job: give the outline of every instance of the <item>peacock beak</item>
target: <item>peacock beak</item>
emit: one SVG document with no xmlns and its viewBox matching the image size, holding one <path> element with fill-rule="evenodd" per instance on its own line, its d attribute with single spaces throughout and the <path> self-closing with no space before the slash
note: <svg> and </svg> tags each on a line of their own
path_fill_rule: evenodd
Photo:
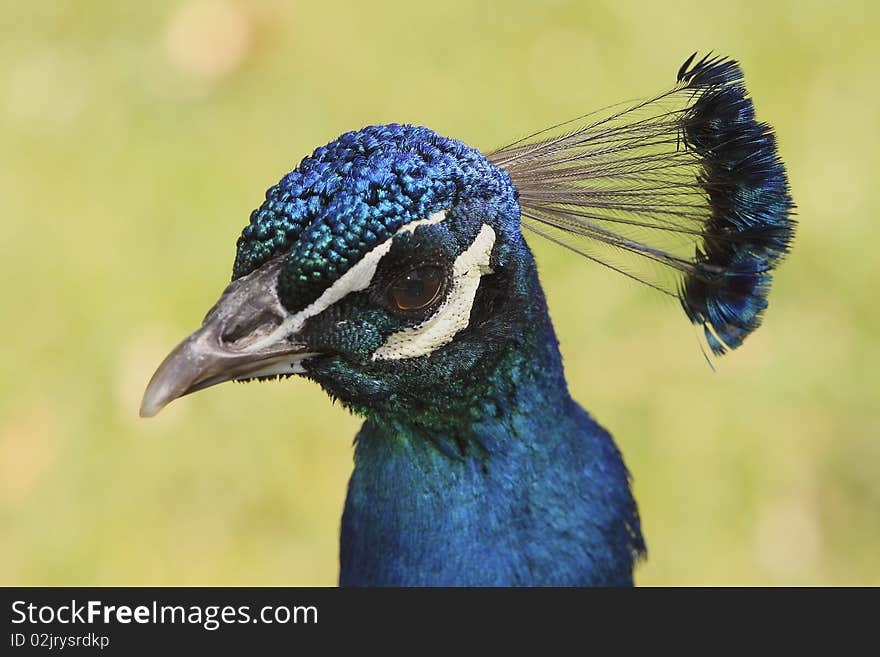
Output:
<svg viewBox="0 0 880 657">
<path fill-rule="evenodd" d="M 223 382 L 303 373 L 302 360 L 315 354 L 286 331 L 285 320 L 289 314 L 278 299 L 275 285 L 279 263 L 272 261 L 251 274 L 231 283 L 216 304 L 207 314 L 201 327 L 186 338 L 164 359 L 147 385 L 140 408 L 141 417 L 152 417 L 174 399 Z"/>
</svg>

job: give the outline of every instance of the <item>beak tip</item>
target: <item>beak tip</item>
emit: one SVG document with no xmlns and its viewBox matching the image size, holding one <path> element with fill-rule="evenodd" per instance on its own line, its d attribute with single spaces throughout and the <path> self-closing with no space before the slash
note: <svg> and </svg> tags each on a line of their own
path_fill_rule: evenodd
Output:
<svg viewBox="0 0 880 657">
<path fill-rule="evenodd" d="M 148 384 L 143 395 L 139 410 L 139 416 L 143 418 L 154 417 L 172 401 L 186 392 L 182 387 L 187 381 L 181 382 L 167 376 L 167 359 L 159 368 Z"/>
<path fill-rule="evenodd" d="M 150 418 L 156 416 L 159 411 L 152 408 L 148 408 L 142 405 L 139 410 L 139 418 Z"/>
<path fill-rule="evenodd" d="M 198 371 L 192 368 L 193 360 L 190 356 L 189 351 L 192 340 L 190 336 L 173 350 L 161 363 L 147 385 L 143 395 L 138 415 L 143 418 L 153 417 L 172 401 L 186 393 Z"/>
<path fill-rule="evenodd" d="M 157 399 L 149 394 L 149 388 L 145 393 L 139 409 L 139 416 L 142 418 L 150 418 L 156 416 L 168 403 Z"/>
</svg>

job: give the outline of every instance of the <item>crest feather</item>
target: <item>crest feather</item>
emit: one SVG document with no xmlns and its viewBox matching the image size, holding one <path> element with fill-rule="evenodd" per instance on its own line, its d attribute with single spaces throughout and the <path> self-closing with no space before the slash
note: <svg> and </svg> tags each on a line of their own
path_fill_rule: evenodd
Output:
<svg viewBox="0 0 880 657">
<path fill-rule="evenodd" d="M 661 95 L 600 116 L 595 113 L 541 131 L 489 154 L 488 159 L 508 173 L 518 193 L 523 227 L 599 263 L 679 299 L 690 321 L 703 327 L 708 345 L 716 356 L 736 347 L 761 324 L 775 267 L 789 249 L 795 225 L 787 178 L 771 127 L 757 121 L 737 61 L 707 55 L 695 63 L 693 54 L 679 70 L 675 87 Z"/>
</svg>

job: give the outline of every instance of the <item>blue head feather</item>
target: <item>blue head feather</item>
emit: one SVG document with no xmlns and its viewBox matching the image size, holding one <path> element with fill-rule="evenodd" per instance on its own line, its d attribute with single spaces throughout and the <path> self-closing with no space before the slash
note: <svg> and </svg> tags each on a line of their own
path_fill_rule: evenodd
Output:
<svg viewBox="0 0 880 657">
<path fill-rule="evenodd" d="M 239 239 L 233 279 L 246 275 L 279 253 L 290 253 L 279 279 L 280 296 L 292 311 L 305 307 L 371 249 L 391 237 L 401 226 L 457 204 L 459 199 L 480 200 L 496 206 L 512 200 L 513 190 L 506 174 L 490 164 L 479 151 L 422 127 L 394 124 L 373 126 L 346 133 L 303 160 L 298 167 L 267 191 L 265 203 L 251 215 L 251 221 Z"/>
</svg>

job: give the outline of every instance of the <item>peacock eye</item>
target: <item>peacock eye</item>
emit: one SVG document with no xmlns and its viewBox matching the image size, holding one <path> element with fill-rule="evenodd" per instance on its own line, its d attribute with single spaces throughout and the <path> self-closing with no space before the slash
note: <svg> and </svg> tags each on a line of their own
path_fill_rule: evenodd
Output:
<svg viewBox="0 0 880 657">
<path fill-rule="evenodd" d="M 441 293 L 444 281 L 444 274 L 441 268 L 428 265 L 413 269 L 395 279 L 387 289 L 387 297 L 392 306 L 401 311 L 413 311 L 423 309 L 435 302 Z"/>
</svg>

